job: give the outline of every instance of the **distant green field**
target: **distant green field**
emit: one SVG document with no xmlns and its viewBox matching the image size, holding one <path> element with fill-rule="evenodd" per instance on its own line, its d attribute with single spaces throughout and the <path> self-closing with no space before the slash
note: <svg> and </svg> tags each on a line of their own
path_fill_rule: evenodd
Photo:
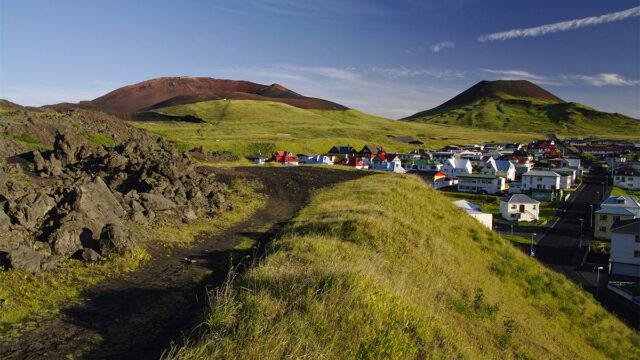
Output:
<svg viewBox="0 0 640 360">
<path fill-rule="evenodd" d="M 503 99 L 482 99 L 466 106 L 440 107 L 422 112 L 404 120 L 406 121 L 455 126 L 461 126 L 512 132 L 539 132 L 543 134 L 554 133 L 563 136 L 613 135 L 617 137 L 636 136 L 640 133 L 640 121 L 620 114 L 601 112 L 583 105 L 575 103 L 555 103 L 536 99 L 522 98 L 516 98 L 503 95 Z"/>
<path fill-rule="evenodd" d="M 390 151 L 407 151 L 418 147 L 433 148 L 454 143 L 479 143 L 491 141 L 527 141 L 544 138 L 545 134 L 521 133 L 509 133 L 458 127 L 452 127 L 435 124 L 414 123 L 392 120 L 365 114 L 356 110 L 340 111 L 306 110 L 280 103 L 259 101 L 230 101 L 216 100 L 164 108 L 155 111 L 167 115 L 177 116 L 192 115 L 203 119 L 206 123 L 162 122 L 131 122 L 135 126 L 147 129 L 182 147 L 198 146 L 202 145 L 206 150 L 229 150 L 245 155 L 251 142 L 264 142 L 275 143 L 278 149 L 285 149 L 295 153 L 313 153 L 326 152 L 334 145 L 350 145 L 358 147 L 368 144 L 382 145 Z M 425 145 L 412 145 L 389 139 L 386 135 L 397 136 L 413 136 L 420 139 Z"/>
</svg>

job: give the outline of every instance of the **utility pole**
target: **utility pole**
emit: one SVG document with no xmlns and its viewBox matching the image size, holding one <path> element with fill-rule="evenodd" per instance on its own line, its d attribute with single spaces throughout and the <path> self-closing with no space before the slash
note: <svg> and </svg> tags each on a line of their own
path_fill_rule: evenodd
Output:
<svg viewBox="0 0 640 360">
<path fill-rule="evenodd" d="M 534 242 L 534 237 L 536 234 L 537 233 L 532 233 L 531 238 L 531 239 L 530 256 L 534 257 L 535 255 L 533 246 Z"/>
<path fill-rule="evenodd" d="M 599 278 L 600 270 L 604 269 L 603 268 L 602 266 L 598 266 L 597 269 L 597 281 L 596 294 L 596 298 L 598 298 L 599 294 L 599 287 L 600 283 L 599 282 Z"/>
</svg>

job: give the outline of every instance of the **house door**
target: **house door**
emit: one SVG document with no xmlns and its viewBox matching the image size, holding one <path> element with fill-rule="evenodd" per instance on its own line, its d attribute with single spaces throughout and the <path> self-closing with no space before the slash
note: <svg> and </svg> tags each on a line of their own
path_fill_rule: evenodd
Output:
<svg viewBox="0 0 640 360">
<path fill-rule="evenodd" d="M 520 205 L 519 207 L 519 211 L 520 213 L 524 213 L 525 211 L 525 205 Z"/>
</svg>

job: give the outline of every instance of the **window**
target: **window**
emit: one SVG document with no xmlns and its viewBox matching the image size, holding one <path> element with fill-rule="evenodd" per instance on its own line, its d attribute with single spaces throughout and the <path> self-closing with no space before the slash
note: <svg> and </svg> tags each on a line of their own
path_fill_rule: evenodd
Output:
<svg viewBox="0 0 640 360">
<path fill-rule="evenodd" d="M 636 235 L 635 238 L 635 242 L 640 243 L 640 235 Z"/>
<path fill-rule="evenodd" d="M 617 204 L 623 204 L 625 203 L 624 199 L 617 199 Z"/>
<path fill-rule="evenodd" d="M 635 250 L 634 253 L 634 257 L 636 258 L 640 258 L 640 250 Z"/>
<path fill-rule="evenodd" d="M 606 226 L 601 226 L 599 229 L 600 232 L 606 232 L 607 229 Z"/>
<path fill-rule="evenodd" d="M 600 220 L 607 220 L 607 216 L 605 215 L 600 215 Z"/>
<path fill-rule="evenodd" d="M 511 213 L 511 218 L 516 218 L 517 216 L 517 214 L 513 213 L 512 215 Z"/>
<path fill-rule="evenodd" d="M 517 207 L 517 205 L 511 205 L 511 209 L 516 209 Z"/>
<path fill-rule="evenodd" d="M 537 206 L 538 205 L 532 205 L 532 209 L 535 210 Z"/>
</svg>

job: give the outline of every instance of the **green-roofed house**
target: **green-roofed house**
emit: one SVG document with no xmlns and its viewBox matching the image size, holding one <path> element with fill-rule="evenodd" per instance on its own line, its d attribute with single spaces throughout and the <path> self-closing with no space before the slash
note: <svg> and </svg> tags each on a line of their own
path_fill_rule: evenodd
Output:
<svg viewBox="0 0 640 360">
<path fill-rule="evenodd" d="M 420 172 L 433 171 L 437 172 L 441 170 L 443 166 L 443 164 L 437 161 L 426 159 L 422 160 L 412 160 L 405 163 L 405 167 L 406 171 L 416 171 Z"/>
<path fill-rule="evenodd" d="M 495 194 L 506 190 L 506 179 L 503 177 L 495 175 L 481 174 L 458 174 L 458 191 L 463 192 L 487 194 Z"/>
</svg>

